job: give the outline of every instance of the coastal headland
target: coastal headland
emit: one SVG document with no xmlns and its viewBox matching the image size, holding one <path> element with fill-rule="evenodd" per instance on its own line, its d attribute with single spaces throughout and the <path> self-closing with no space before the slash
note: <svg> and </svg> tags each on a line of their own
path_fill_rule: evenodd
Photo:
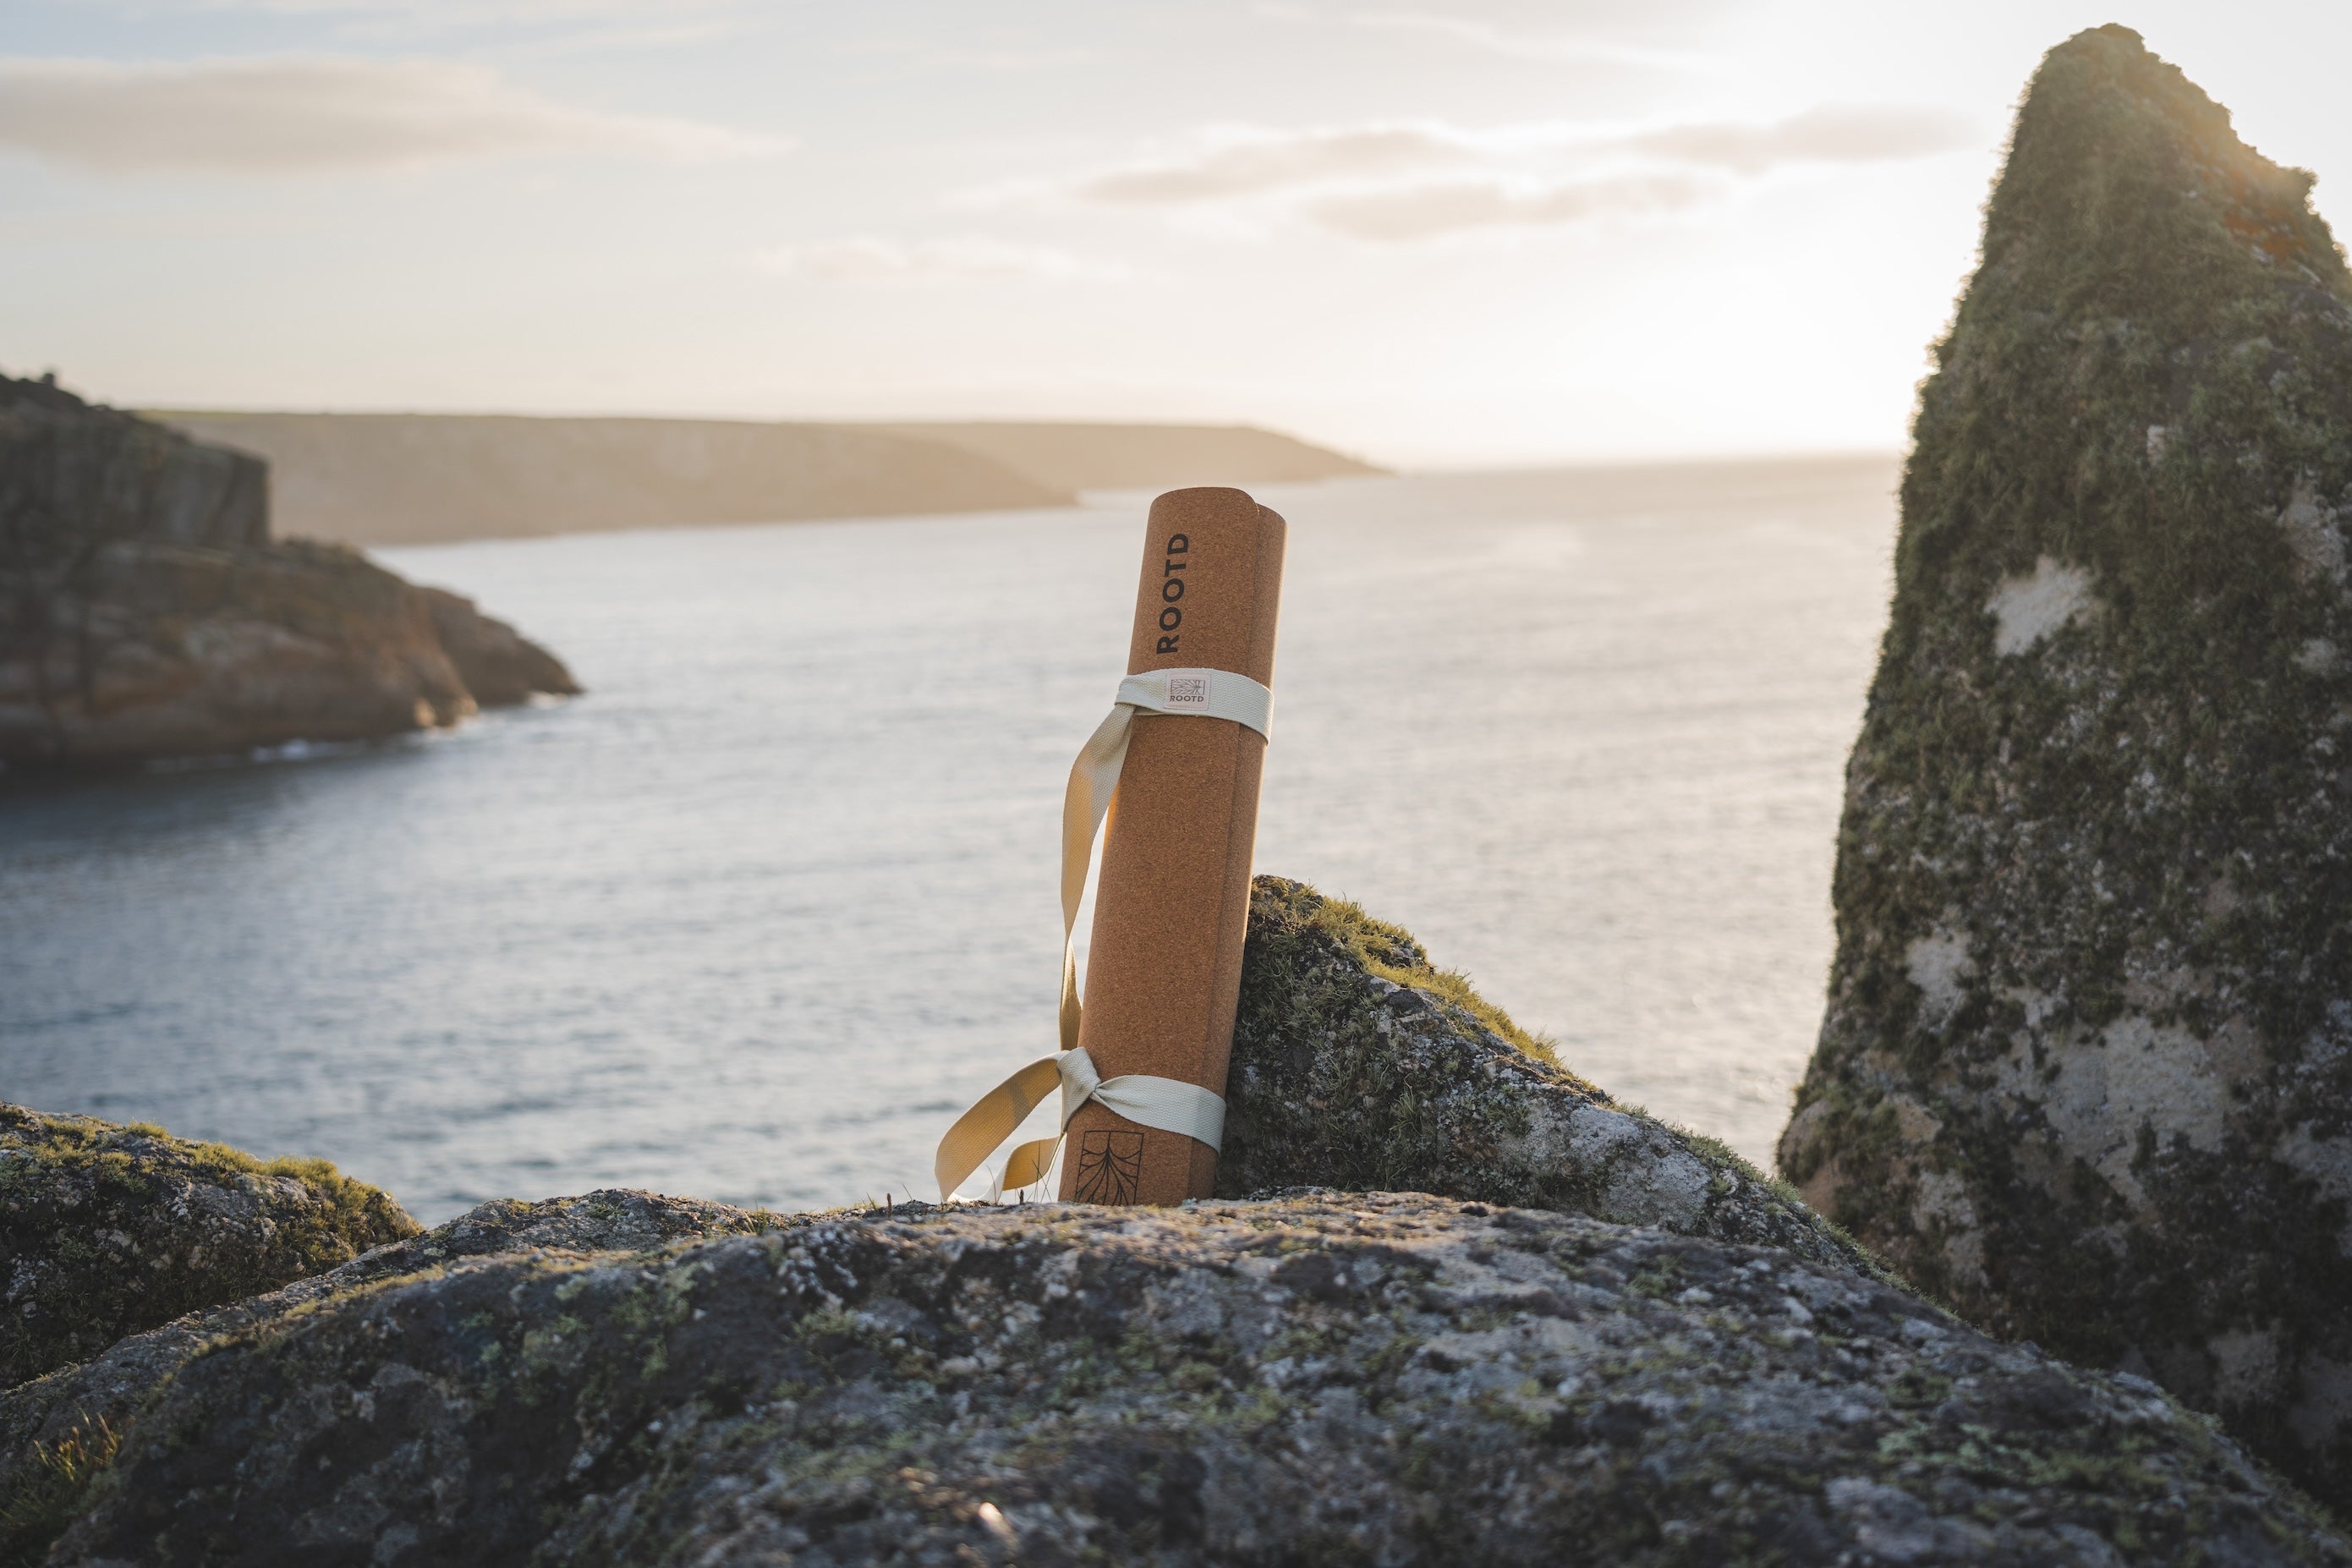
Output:
<svg viewBox="0 0 2352 1568">
<path fill-rule="evenodd" d="M 156 411 L 150 416 L 197 439 L 260 457 L 270 464 L 278 526 L 301 536 L 369 546 L 624 529 L 1039 508 L 1075 504 L 1080 491 L 1301 480 L 1377 473 L 1375 467 L 1274 432 L 1245 426 L 976 422 L 885 425 L 499 416 Z"/>
<path fill-rule="evenodd" d="M 411 584 L 347 545 L 279 537 L 273 528 L 267 463 L 79 398 L 50 379 L 0 379 L 0 767 L 90 767 L 238 752 L 289 743 L 368 740 L 455 724 L 482 707 L 579 692 L 561 661 L 458 595 Z"/>
</svg>

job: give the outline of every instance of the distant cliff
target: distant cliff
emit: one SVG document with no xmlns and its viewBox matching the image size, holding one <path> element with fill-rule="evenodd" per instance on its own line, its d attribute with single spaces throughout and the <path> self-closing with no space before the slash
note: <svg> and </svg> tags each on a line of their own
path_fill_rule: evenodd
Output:
<svg viewBox="0 0 2352 1568">
<path fill-rule="evenodd" d="M 877 425 L 875 430 L 954 446 L 990 458 L 1053 488 L 1073 491 L 1134 489 L 1156 491 L 1201 485 L 1241 485 L 1302 481 L 1381 473 L 1378 467 L 1276 432 L 1247 426 L 1229 426 L 973 421 Z"/>
<path fill-rule="evenodd" d="M 1079 489 L 1272 481 L 1374 471 L 1353 460 L 1269 432 L 1240 427 L 976 424 L 843 426 L 667 419 L 394 415 L 165 412 L 153 415 L 187 435 L 261 456 L 271 465 L 278 524 L 285 532 L 366 545 L 671 526 L 1038 508 L 1073 504 Z"/>
<path fill-rule="evenodd" d="M 256 457 L 205 445 L 151 422 L 86 403 L 53 384 L 0 378 L 0 765 L 115 763 L 237 752 L 291 742 L 370 739 L 456 722 L 480 706 L 579 689 L 558 660 L 461 598 L 412 584 L 341 545 L 270 539 L 268 467 Z"/>
</svg>

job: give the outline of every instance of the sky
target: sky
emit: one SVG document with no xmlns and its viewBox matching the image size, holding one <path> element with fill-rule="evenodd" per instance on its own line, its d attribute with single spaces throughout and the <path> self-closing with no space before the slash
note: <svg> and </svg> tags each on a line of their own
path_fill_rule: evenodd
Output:
<svg viewBox="0 0 2352 1568">
<path fill-rule="evenodd" d="M 1642 5 L 1508 0 L 7 0 L 0 7 L 0 366 L 131 406 L 692 415 L 754 418 L 1058 418 L 1263 423 L 1398 467 L 1455 468 L 1899 447 L 1927 355 L 1967 276 L 2014 102 L 2042 53 L 2081 26 L 2123 21 L 2216 96 L 2266 154 L 2317 171 L 2322 214 L 2352 223 L 2352 119 L 2340 111 L 2352 8 L 2264 0 L 2210 3 L 1889 5 L 1883 0 L 1650 0 Z"/>
</svg>

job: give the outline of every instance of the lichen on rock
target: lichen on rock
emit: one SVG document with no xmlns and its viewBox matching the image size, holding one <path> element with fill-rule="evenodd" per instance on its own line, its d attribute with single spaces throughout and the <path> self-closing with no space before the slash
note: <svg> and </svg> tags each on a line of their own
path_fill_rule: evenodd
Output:
<svg viewBox="0 0 2352 1568">
<path fill-rule="evenodd" d="M 201 1349 L 381 1280 L 431 1273 L 461 1259 L 507 1253 L 599 1255 L 653 1250 L 677 1241 L 761 1231 L 807 1221 L 708 1202 L 622 1190 L 604 1190 L 575 1197 L 528 1202 L 496 1199 L 427 1232 L 388 1241 L 323 1272 L 305 1276 L 271 1291 L 222 1302 L 123 1337 L 90 1359 L 0 1391 L 0 1564 L 36 1560 L 64 1526 L 88 1481 L 103 1464 L 77 1463 L 74 1474 L 59 1476 L 58 1456 L 108 1453 L 132 1427 L 140 1408 Z"/>
<path fill-rule="evenodd" d="M 2312 176 L 2272 163 L 2239 141 L 2224 110 L 2124 27 L 2086 31 L 2049 54 L 2021 104 L 2007 165 L 1987 209 L 1981 260 L 1924 389 L 1905 480 L 1891 619 L 1848 778 L 1834 887 L 1839 943 L 1819 1046 L 1780 1148 L 1781 1173 L 1894 1268 L 1990 1329 L 2160 1380 L 2339 1507 L 2352 1502 L 2352 615 L 2344 541 L 2352 505 L 2352 277 L 2308 197 Z"/>
<path fill-rule="evenodd" d="M 1437 970 L 1411 934 L 1296 881 L 1263 875 L 1254 879 L 1239 1010 L 1228 1077 L 1228 1123 L 1216 1181 L 1221 1197 L 1307 1187 L 1358 1191 L 1411 1191 L 1570 1213 L 1725 1240 L 1781 1247 L 1807 1258 L 1884 1276 L 1871 1258 L 1794 1196 L 1719 1143 L 1654 1120 L 1561 1068 L 1549 1047 L 1478 995 L 1460 973 Z"/>
<path fill-rule="evenodd" d="M 2144 1381 L 2074 1370 L 2028 1346 L 2000 1345 L 1904 1292 L 1781 1252 L 1548 1214 L 1390 1194 L 1116 1210 L 1059 1205 L 853 1215 L 630 1254 L 500 1253 L 348 1291 L 218 1342 L 189 1363 L 146 1411 L 50 1560 L 71 1563 L 299 1560 L 385 1564 L 660 1562 L 1611 1563 L 2352 1563 L 2352 1550 L 2309 1505 Z"/>
<path fill-rule="evenodd" d="M 2144 1379 L 2076 1371 L 2031 1345 L 2000 1345 L 1889 1281 L 1785 1195 L 1732 1189 L 1623 1225 L 1571 1211 L 1643 1202 L 1610 1173 L 1680 1167 L 1696 1146 L 1524 1051 L 1519 1032 L 1398 931 L 1291 882 L 1261 881 L 1249 962 L 1258 1024 L 1235 1056 L 1258 1074 L 1235 1098 L 1255 1118 L 1236 1169 L 1273 1170 L 1264 1137 L 1307 1095 L 1385 1086 L 1423 1142 L 1402 1173 L 1501 1184 L 1571 1213 L 1411 1194 L 1318 1193 L 1147 1210 L 1054 1205 L 779 1215 L 631 1192 L 489 1205 L 257 1296 L 204 1308 L 0 1394 L 0 1563 L 287 1562 L 393 1564 L 686 1562 L 1607 1562 L 2352 1563 L 2352 1547 L 2316 1508 Z M 1595 1108 L 1624 1120 L 1603 1159 L 1558 1131 Z M 1360 1148 L 1325 1142 L 1286 1173 L 1345 1178 Z M 153 1135 L 81 1123 L 100 1144 Z"/>
<path fill-rule="evenodd" d="M 150 1125 L 119 1126 L 83 1117 L 45 1114 L 0 1104 L 0 1382 L 5 1387 L 96 1354 L 119 1339 L 201 1309 L 234 1302 L 347 1262 L 373 1247 L 415 1234 L 418 1227 L 391 1196 L 317 1160 L 261 1161 L 223 1145 L 178 1140 Z"/>
</svg>

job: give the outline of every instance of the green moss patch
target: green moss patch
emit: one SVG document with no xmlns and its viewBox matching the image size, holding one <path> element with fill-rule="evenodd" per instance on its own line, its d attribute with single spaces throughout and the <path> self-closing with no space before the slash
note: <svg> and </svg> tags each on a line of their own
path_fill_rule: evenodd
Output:
<svg viewBox="0 0 2352 1568">
<path fill-rule="evenodd" d="M 77 1515 L 94 1479 L 112 1464 L 120 1449 L 121 1436 L 103 1417 L 78 1425 L 61 1437 L 35 1445 L 29 1465 L 12 1478 L 15 1485 L 0 1496 L 0 1568 L 35 1568 L 46 1559 L 50 1546 Z"/>
<path fill-rule="evenodd" d="M 1820 1042 L 1779 1152 L 1783 1173 L 1905 1274 L 1989 1328 L 2151 1376 L 2207 1410 L 2339 1507 L 2352 1497 L 2352 273 L 2309 201 L 2312 175 L 2275 164 L 2240 140 L 2225 110 L 2122 26 L 2085 31 L 2048 54 L 2021 105 L 2007 164 L 1986 211 L 1982 256 L 1922 393 L 1905 481 L 1891 616 L 1848 778 L 1833 888 L 1839 941 Z"/>
<path fill-rule="evenodd" d="M 0 1313 L 0 1386 L 11 1385 L 95 1354 L 121 1337 L 198 1310 L 240 1300 L 343 1264 L 373 1247 L 416 1234 L 417 1226 L 389 1195 L 320 1160 L 260 1160 L 223 1145 L 174 1139 L 151 1125 L 123 1126 L 0 1105 L 0 1279 L 5 1279 L 5 1313 Z"/>
<path fill-rule="evenodd" d="M 1374 918 L 1354 901 L 1326 896 L 1305 885 L 1276 878 L 1259 878 L 1253 887 L 1253 931 L 1264 944 L 1288 931 L 1328 940 L 1370 974 L 1435 996 L 1462 1009 L 1479 1024 L 1537 1060 L 1560 1068 L 1555 1040 L 1522 1029 L 1502 1009 L 1479 995 L 1464 971 L 1433 966 L 1423 945 L 1402 927 Z"/>
<path fill-rule="evenodd" d="M 502 1256 L 343 1296 L 201 1358 L 170 1384 L 58 1546 L 69 1560 L 242 1560 L 298 1541 L 320 1560 L 444 1563 L 754 1561 L 1204 1563 L 2063 1562 L 2352 1563 L 2352 1550 L 2305 1501 L 2148 1385 L 2076 1371 L 2032 1348 L 1999 1345 L 1898 1290 L 1786 1254 L 1568 1216 L 1384 1194 L 1122 1211 L 1059 1205 L 869 1213 L 624 1257 Z"/>
<path fill-rule="evenodd" d="M 1228 1124 L 1216 1182 L 1220 1196 L 1318 1187 L 1349 1191 L 1412 1191 L 1661 1226 L 1683 1233 L 1774 1245 L 1877 1275 L 1878 1265 L 1782 1184 L 1772 1182 L 1719 1142 L 1689 1133 L 1619 1102 L 1559 1064 L 1553 1050 L 1478 994 L 1458 972 L 1438 969 L 1410 933 L 1294 880 L 1265 876 L 1255 879 L 1233 1055 L 1227 1077 Z"/>
</svg>

